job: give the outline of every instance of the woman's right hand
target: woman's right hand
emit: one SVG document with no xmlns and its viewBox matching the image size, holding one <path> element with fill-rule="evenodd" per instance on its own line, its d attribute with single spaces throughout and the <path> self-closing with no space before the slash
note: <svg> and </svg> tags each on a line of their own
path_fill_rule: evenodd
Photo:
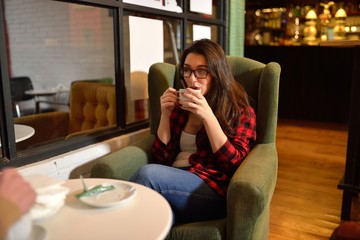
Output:
<svg viewBox="0 0 360 240">
<path fill-rule="evenodd" d="M 178 103 L 178 93 L 176 90 L 176 89 L 169 87 L 163 94 L 160 98 L 161 112 L 163 116 L 170 117 L 172 111 L 176 106 Z"/>
</svg>

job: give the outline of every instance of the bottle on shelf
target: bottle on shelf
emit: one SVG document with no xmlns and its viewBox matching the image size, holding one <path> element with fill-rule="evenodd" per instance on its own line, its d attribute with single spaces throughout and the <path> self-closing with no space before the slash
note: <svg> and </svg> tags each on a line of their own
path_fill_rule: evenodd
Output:
<svg viewBox="0 0 360 240">
<path fill-rule="evenodd" d="M 294 29 L 293 42 L 296 44 L 300 44 L 301 40 L 301 26 L 300 22 L 301 12 L 301 8 L 300 6 L 296 6 L 295 10 L 294 19 Z"/>
</svg>

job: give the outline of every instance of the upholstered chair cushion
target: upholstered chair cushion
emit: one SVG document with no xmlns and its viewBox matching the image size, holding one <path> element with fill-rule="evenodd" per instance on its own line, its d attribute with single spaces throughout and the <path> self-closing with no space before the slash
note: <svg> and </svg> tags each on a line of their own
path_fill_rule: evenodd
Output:
<svg viewBox="0 0 360 240">
<path fill-rule="evenodd" d="M 106 84 L 83 82 L 77 82 L 72 85 L 70 100 L 70 124 L 68 134 L 72 133 L 106 126 L 116 125 L 116 94 L 114 85 L 110 84 Z"/>
</svg>

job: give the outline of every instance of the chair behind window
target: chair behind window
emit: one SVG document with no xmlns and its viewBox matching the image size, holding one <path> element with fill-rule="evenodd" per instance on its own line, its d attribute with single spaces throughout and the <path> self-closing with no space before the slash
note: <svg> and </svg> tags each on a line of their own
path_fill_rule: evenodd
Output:
<svg viewBox="0 0 360 240">
<path fill-rule="evenodd" d="M 20 102 L 27 101 L 35 98 L 33 97 L 35 96 L 27 95 L 25 92 L 29 90 L 33 90 L 33 86 L 32 82 L 30 78 L 26 76 L 22 76 L 18 77 L 14 77 L 10 79 L 10 85 L 12 101 L 13 102 L 14 114 L 17 117 L 24 115 L 34 114 L 34 109 L 32 108 L 26 108 L 20 109 Z"/>
</svg>

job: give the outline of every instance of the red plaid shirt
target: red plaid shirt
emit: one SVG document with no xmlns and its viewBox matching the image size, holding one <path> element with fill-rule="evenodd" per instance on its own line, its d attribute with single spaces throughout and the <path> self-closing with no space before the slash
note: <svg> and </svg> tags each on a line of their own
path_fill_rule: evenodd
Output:
<svg viewBox="0 0 360 240">
<path fill-rule="evenodd" d="M 256 139 L 256 117 L 253 109 L 250 107 L 247 115 L 243 109 L 240 119 L 235 122 L 233 127 L 235 132 L 224 144 L 217 152 L 213 153 L 207 134 L 203 126 L 196 135 L 196 143 L 197 151 L 189 157 L 189 162 L 192 166 L 187 170 L 197 175 L 201 178 L 212 188 L 217 192 L 222 195 L 226 194 L 229 182 L 238 167 L 249 152 Z M 157 163 L 171 166 L 180 151 L 180 136 L 187 122 L 189 112 L 178 107 L 173 110 L 170 119 L 171 139 L 166 146 L 157 136 L 152 147 L 152 154 L 154 162 Z"/>
</svg>

